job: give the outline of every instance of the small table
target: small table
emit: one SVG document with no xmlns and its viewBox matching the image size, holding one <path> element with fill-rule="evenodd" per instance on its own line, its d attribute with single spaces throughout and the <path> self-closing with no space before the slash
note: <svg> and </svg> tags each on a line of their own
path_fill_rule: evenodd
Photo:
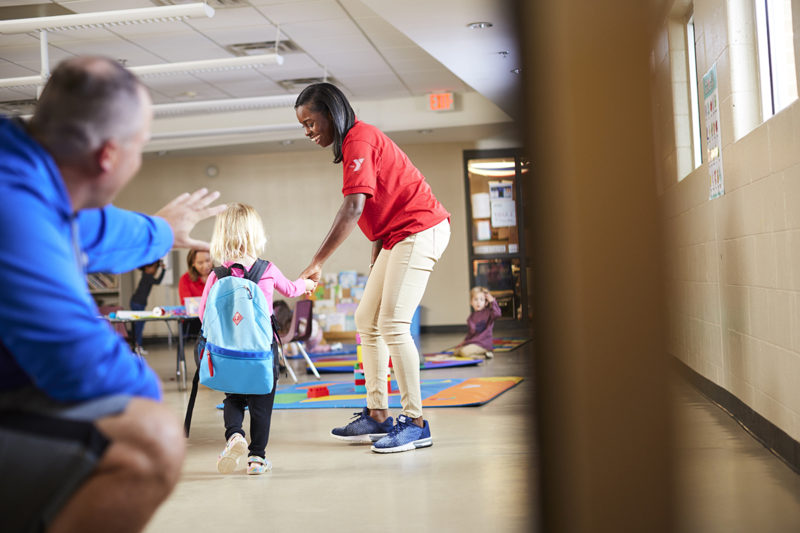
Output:
<svg viewBox="0 0 800 533">
<path fill-rule="evenodd" d="M 183 325 L 186 322 L 197 321 L 201 320 L 197 316 L 175 315 L 168 316 L 133 318 L 111 318 L 105 315 L 104 317 L 110 324 L 131 324 L 135 322 L 152 322 L 161 321 L 166 322 L 175 321 L 179 330 L 176 354 L 176 380 L 178 385 L 178 389 L 182 391 L 187 389 L 187 371 L 186 367 L 184 330 Z"/>
</svg>

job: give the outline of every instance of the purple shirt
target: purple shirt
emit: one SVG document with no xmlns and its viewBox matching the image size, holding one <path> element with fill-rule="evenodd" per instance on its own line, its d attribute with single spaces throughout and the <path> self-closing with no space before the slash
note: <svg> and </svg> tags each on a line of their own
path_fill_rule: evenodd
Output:
<svg viewBox="0 0 800 533">
<path fill-rule="evenodd" d="M 468 318 L 467 322 L 468 328 L 468 333 L 466 337 L 459 346 L 463 346 L 469 344 L 474 344 L 480 346 L 488 351 L 493 351 L 493 326 L 495 319 L 501 316 L 501 311 L 496 300 L 492 300 L 488 306 L 479 311 L 473 311 Z"/>
</svg>

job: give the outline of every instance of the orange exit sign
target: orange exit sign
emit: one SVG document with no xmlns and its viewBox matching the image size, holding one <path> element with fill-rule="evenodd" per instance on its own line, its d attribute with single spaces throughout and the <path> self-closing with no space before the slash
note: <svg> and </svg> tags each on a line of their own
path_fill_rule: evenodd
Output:
<svg viewBox="0 0 800 533">
<path fill-rule="evenodd" d="M 439 111 L 454 110 L 454 97 L 452 92 L 441 92 L 439 93 L 433 93 L 429 94 L 429 108 L 434 111 Z"/>
</svg>

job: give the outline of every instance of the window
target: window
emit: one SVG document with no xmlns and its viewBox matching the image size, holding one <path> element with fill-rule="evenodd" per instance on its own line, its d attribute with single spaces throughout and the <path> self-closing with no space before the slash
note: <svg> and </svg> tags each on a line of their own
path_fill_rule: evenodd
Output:
<svg viewBox="0 0 800 533">
<path fill-rule="evenodd" d="M 763 121 L 785 108 L 797 98 L 797 85 L 795 69 L 791 6 L 791 0 L 755 0 L 756 24 L 762 116 Z"/>
<path fill-rule="evenodd" d="M 693 16 L 689 18 L 686 27 L 686 48 L 688 63 L 691 126 L 692 138 L 693 168 L 699 167 L 702 163 L 701 135 L 701 131 L 699 107 L 700 106 L 698 89 L 699 85 L 699 80 L 697 71 L 696 52 L 696 44 L 694 22 Z"/>
<path fill-rule="evenodd" d="M 675 149 L 674 158 L 679 182 L 700 166 L 703 160 L 701 140 L 702 136 L 700 119 L 699 82 L 696 55 L 696 37 L 691 9 L 689 12 L 677 13 L 669 19 L 669 54 L 664 54 L 663 58 L 669 65 L 673 95 L 673 117 L 675 132 Z"/>
</svg>

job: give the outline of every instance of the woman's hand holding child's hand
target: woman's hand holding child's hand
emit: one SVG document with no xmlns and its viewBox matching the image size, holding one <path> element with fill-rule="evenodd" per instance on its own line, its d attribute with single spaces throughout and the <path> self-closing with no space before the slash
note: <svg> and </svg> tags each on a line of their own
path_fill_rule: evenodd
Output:
<svg viewBox="0 0 800 533">
<path fill-rule="evenodd" d="M 311 279 L 305 279 L 304 282 L 305 282 L 306 294 L 310 295 L 316 287 L 317 283 Z"/>
</svg>

